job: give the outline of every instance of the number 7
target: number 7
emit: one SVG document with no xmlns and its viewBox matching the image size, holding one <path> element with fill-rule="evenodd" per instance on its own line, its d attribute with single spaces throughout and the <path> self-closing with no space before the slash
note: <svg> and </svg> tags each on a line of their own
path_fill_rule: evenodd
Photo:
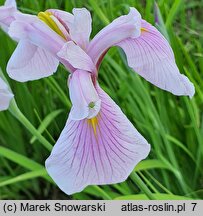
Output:
<svg viewBox="0 0 203 216">
<path fill-rule="evenodd" d="M 195 208 L 197 204 L 197 203 L 191 203 L 193 206 L 192 210 L 193 212 Z"/>
</svg>

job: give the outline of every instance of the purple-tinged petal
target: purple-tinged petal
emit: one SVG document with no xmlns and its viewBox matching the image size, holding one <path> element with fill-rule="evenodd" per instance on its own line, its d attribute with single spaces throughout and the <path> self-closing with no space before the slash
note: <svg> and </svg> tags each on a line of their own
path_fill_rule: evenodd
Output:
<svg viewBox="0 0 203 216">
<path fill-rule="evenodd" d="M 73 23 L 69 24 L 71 25 L 69 26 L 71 39 L 75 42 L 82 48 L 85 50 L 87 46 L 89 43 L 89 38 L 91 33 L 92 27 L 91 28 L 92 22 L 92 21 L 90 13 L 87 9 L 83 8 L 74 8 L 73 11 L 74 18 Z"/>
<path fill-rule="evenodd" d="M 88 10 L 84 8 L 77 8 L 73 9 L 73 15 L 67 12 L 62 11 L 60 10 L 52 9 L 46 10 L 54 15 L 63 25 L 70 34 L 72 40 L 78 45 L 85 50 L 89 42 L 89 38 L 92 30 L 91 25 L 92 23 L 91 16 Z"/>
<path fill-rule="evenodd" d="M 139 36 L 141 31 L 141 16 L 138 11 L 134 8 L 130 8 L 130 11 L 128 15 L 121 16 L 114 20 L 114 21 L 104 28 L 93 38 L 88 47 L 88 52 L 87 52 L 92 59 L 96 65 L 99 59 L 102 55 L 106 51 L 112 46 L 125 39 L 130 37 L 135 38 Z"/>
<path fill-rule="evenodd" d="M 128 65 L 132 68 L 139 74 L 147 80 L 160 88 L 168 91 L 176 95 L 189 95 L 191 98 L 194 94 L 195 90 L 193 85 L 186 76 L 180 74 L 179 70 L 176 64 L 173 52 L 168 42 L 158 30 L 150 24 L 143 20 L 142 21 L 142 32 L 140 37 L 133 39 L 129 38 L 120 42 L 121 43 L 116 44 L 121 47 L 125 52 L 127 57 Z"/>
<path fill-rule="evenodd" d="M 56 9 L 48 9 L 47 12 L 49 12 L 53 14 L 53 16 L 55 16 L 63 25 L 66 29 L 68 32 L 69 30 L 70 23 L 71 25 L 74 21 L 74 17 L 71 13 L 64 11 Z"/>
<path fill-rule="evenodd" d="M 70 36 L 68 30 L 67 31 L 66 26 L 62 25 L 64 24 L 60 22 L 59 19 L 54 16 L 51 12 L 47 11 L 46 12 L 42 12 L 38 13 L 38 16 L 37 17 L 42 21 L 54 31 L 59 35 L 66 41 L 70 40 Z"/>
<path fill-rule="evenodd" d="M 14 22 L 14 15 L 17 11 L 16 1 L 14 0 L 7 0 L 3 6 L 0 6 L 0 27 L 6 32 L 8 32 L 8 28 L 12 22 L 13 20 Z"/>
<path fill-rule="evenodd" d="M 50 17 L 54 22 L 57 26 L 62 34 L 62 35 L 68 42 L 70 40 L 70 36 L 66 28 L 65 29 L 65 25 L 64 27 L 63 25 L 55 16 L 51 15 Z"/>
<path fill-rule="evenodd" d="M 92 72 L 92 71 L 96 70 L 94 65 L 90 57 L 86 54 L 84 50 L 77 45 L 72 41 L 68 41 L 70 42 L 65 43 L 61 50 L 57 54 L 59 57 L 66 60 L 75 68 Z"/>
<path fill-rule="evenodd" d="M 0 21 L 8 17 L 13 16 L 14 12 L 18 11 L 17 10 L 17 8 L 15 0 L 7 0 L 3 6 L 0 6 Z"/>
<path fill-rule="evenodd" d="M 9 90 L 7 85 L 0 77 L 0 111 L 2 111 L 8 109 L 9 105 L 11 100 L 14 96 Z"/>
<path fill-rule="evenodd" d="M 82 191 L 87 185 L 98 185 L 119 183 L 125 180 L 133 170 L 136 165 L 149 154 L 150 146 L 147 142 L 134 127 L 120 109 L 105 92 L 98 87 L 97 90 L 102 101 L 101 110 L 97 117 L 88 120 L 74 121 L 69 118 L 57 142 L 54 147 L 50 156 L 46 161 L 46 168 L 49 174 L 60 188 L 67 194 L 71 194 Z"/>
<path fill-rule="evenodd" d="M 4 5 L 10 7 L 10 6 L 16 8 L 17 8 L 16 0 L 6 0 Z"/>
<path fill-rule="evenodd" d="M 63 46 L 65 42 L 65 40 L 43 22 L 33 15 L 28 15 L 20 13 L 18 13 L 14 16 L 16 20 L 11 23 L 8 34 L 12 37 L 18 40 L 23 40 L 27 39 L 28 40 L 35 45 L 42 48 L 47 51 L 48 51 L 54 55 L 56 55 Z"/>
<path fill-rule="evenodd" d="M 101 104 L 101 100 L 100 100 L 92 81 L 91 77 L 91 73 L 81 70 L 77 70 L 71 74 L 69 78 L 69 92 L 71 101 L 73 106 L 70 113 L 70 118 L 73 120 L 80 120 L 86 118 L 91 118 L 97 115 L 100 109 Z"/>
<path fill-rule="evenodd" d="M 59 62 L 52 54 L 48 52 L 43 49 L 32 44 L 27 40 L 21 40 L 17 46 L 7 65 L 7 71 L 9 76 L 13 79 L 22 82 L 39 79 L 45 77 L 52 75 L 57 69 Z"/>
</svg>

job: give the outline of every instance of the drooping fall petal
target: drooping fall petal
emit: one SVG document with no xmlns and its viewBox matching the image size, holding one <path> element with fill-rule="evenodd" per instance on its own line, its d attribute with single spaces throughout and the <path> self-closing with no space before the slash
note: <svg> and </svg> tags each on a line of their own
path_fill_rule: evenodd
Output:
<svg viewBox="0 0 203 216">
<path fill-rule="evenodd" d="M 186 76 L 180 74 L 179 70 L 176 64 L 173 52 L 169 44 L 162 34 L 154 27 L 150 24 L 143 20 L 142 21 L 142 32 L 140 37 L 134 39 L 130 38 L 124 40 L 117 44 L 119 46 L 123 49 L 127 57 L 128 65 L 132 68 L 139 74 L 147 80 L 160 88 L 168 91 L 176 95 L 188 95 L 191 97 L 193 96 L 195 91 L 193 85 Z"/>
<path fill-rule="evenodd" d="M 90 119 L 86 119 L 79 121 L 73 121 L 69 117 L 65 127 L 62 132 L 59 139 L 54 147 L 50 156 L 46 161 L 46 168 L 49 174 L 61 189 L 68 194 L 79 192 L 84 189 L 88 185 L 94 185 L 111 184 L 121 182 L 127 178 L 134 168 L 136 164 L 147 156 L 150 150 L 150 146 L 134 127 L 120 109 L 104 91 L 97 87 L 98 94 L 102 101 L 101 109 L 97 117 Z"/>
<path fill-rule="evenodd" d="M 80 120 L 86 118 L 91 118 L 95 117 L 98 113 L 100 109 L 101 104 L 101 100 L 100 100 L 92 81 L 91 77 L 91 73 L 88 72 L 83 70 L 76 70 L 71 76 L 70 74 L 69 82 L 69 86 L 70 98 L 73 105 L 73 106 L 70 113 L 70 118 L 73 120 Z"/>
<path fill-rule="evenodd" d="M 38 79 L 52 75 L 56 71 L 59 61 L 57 54 L 61 49 L 65 43 L 65 40 L 47 25 L 37 18 L 36 16 L 23 14 L 21 13 L 15 13 L 15 19 L 10 26 L 9 31 L 9 35 L 13 38 L 20 42 L 19 43 L 9 62 L 7 67 L 7 71 L 10 77 L 18 81 L 24 82 L 25 81 Z M 66 62 L 62 61 L 68 67 L 70 65 Z"/>
<path fill-rule="evenodd" d="M 111 23 L 100 31 L 92 40 L 89 45 L 87 51 L 89 55 L 92 59 L 95 64 L 97 63 L 100 57 L 106 51 L 112 46 L 125 39 L 130 37 L 135 38 L 139 36 L 140 34 L 141 20 L 141 16 L 138 11 L 134 8 L 130 8 L 130 10 L 129 14 L 121 16 L 116 19 Z"/>
<path fill-rule="evenodd" d="M 31 43 L 26 39 L 20 41 L 10 59 L 7 65 L 7 71 L 10 77 L 15 80 L 22 82 L 39 79 L 45 77 L 52 75 L 57 69 L 59 62 L 50 52 L 48 52 L 41 48 L 36 46 Z"/>
<path fill-rule="evenodd" d="M 13 97 L 13 95 L 9 90 L 7 84 L 3 81 L 1 77 L 0 78 L 0 111 L 2 111 L 8 109 L 10 102 L 10 101 Z"/>
<path fill-rule="evenodd" d="M 15 38 L 19 40 L 23 40 L 27 39 L 29 41 L 33 44 L 44 49 L 44 50 L 48 51 L 54 55 L 56 55 L 60 50 L 63 46 L 65 42 L 65 40 L 58 34 L 42 21 L 37 17 L 33 15 L 29 15 L 20 13 L 15 14 L 15 21 L 12 22 L 9 29 L 9 35 L 13 38 Z"/>
</svg>

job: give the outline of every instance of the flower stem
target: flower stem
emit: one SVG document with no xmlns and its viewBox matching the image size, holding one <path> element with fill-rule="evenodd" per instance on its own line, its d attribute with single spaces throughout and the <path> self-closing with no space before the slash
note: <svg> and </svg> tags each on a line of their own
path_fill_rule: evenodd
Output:
<svg viewBox="0 0 203 216">
<path fill-rule="evenodd" d="M 139 176 L 136 172 L 132 172 L 130 176 L 131 178 L 136 184 L 146 195 L 150 200 L 156 200 L 155 196 L 153 194 L 148 188 L 146 185 Z"/>
<path fill-rule="evenodd" d="M 24 115 L 20 110 L 17 105 L 14 99 L 13 99 L 10 104 L 9 110 L 15 118 L 16 118 L 31 132 L 41 143 L 44 147 L 50 151 L 51 151 L 53 146 L 41 135 L 38 131 L 30 122 Z"/>
</svg>

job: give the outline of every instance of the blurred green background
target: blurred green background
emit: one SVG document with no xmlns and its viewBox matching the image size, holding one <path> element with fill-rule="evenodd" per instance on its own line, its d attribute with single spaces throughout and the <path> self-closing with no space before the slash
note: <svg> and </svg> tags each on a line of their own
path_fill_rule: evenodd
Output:
<svg viewBox="0 0 203 216">
<path fill-rule="evenodd" d="M 57 8 L 71 12 L 74 7 L 85 7 L 91 11 L 93 22 L 93 31 L 91 37 L 116 17 L 127 13 L 130 6 L 138 9 L 144 19 L 154 24 L 155 17 L 154 13 L 159 11 L 159 29 L 163 32 L 170 42 L 174 51 L 177 63 L 181 73 L 186 74 L 195 85 L 196 93 L 192 100 L 187 97 L 177 97 L 150 84 L 127 67 L 125 57 L 119 48 L 112 48 L 106 56 L 101 66 L 99 74 L 99 81 L 102 87 L 116 102 L 138 130 L 148 141 L 152 147 L 149 157 L 134 169 L 157 199 L 203 199 L 203 193 L 203 24 L 203 0 L 156 0 L 157 6 L 153 0 L 91 0 L 87 1 L 81 0 L 17 0 L 18 8 L 23 12 L 36 14 L 49 8 Z M 89 186 L 83 192 L 69 196 L 65 195 L 49 178 L 44 168 L 44 162 L 49 153 L 31 133 L 7 111 L 0 113 L 0 199 L 147 199 L 147 197 L 136 185 L 133 178 L 129 178 L 121 184 L 101 186 Z M 61 65 L 54 76 L 36 81 L 24 83 L 19 83 L 8 78 L 6 74 L 6 65 L 16 45 L 4 32 L 0 30 L 0 67 L 7 78 L 15 95 L 16 102 L 22 112 L 37 129 L 53 144 L 58 138 L 67 118 L 70 108 L 67 84 L 68 73 Z M 0 5 L 4 4 L 4 0 L 0 0 Z"/>
</svg>

